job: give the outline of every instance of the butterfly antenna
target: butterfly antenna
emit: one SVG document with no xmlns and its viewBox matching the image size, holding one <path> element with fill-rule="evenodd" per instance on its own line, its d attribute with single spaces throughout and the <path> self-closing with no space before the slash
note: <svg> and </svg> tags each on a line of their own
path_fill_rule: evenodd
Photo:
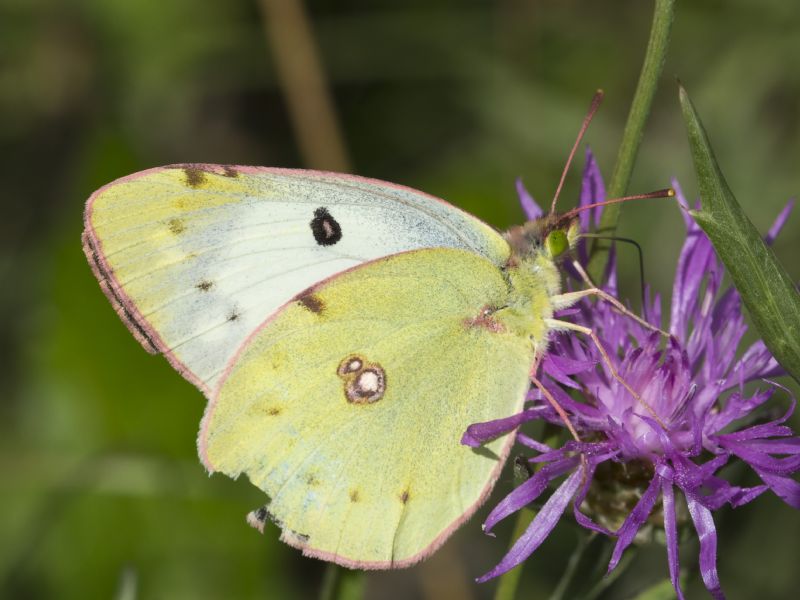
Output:
<svg viewBox="0 0 800 600">
<path fill-rule="evenodd" d="M 630 238 L 615 236 L 600 235 L 592 233 L 587 233 L 579 235 L 582 238 L 588 238 L 604 240 L 617 241 L 631 244 L 635 247 L 638 253 L 639 265 L 639 275 L 641 298 L 641 303 L 642 307 L 646 307 L 645 290 L 645 275 L 644 268 L 643 251 L 640 244 L 636 241 Z"/>
<path fill-rule="evenodd" d="M 583 211 L 602 206 L 635 200 L 657 198 L 675 197 L 675 190 L 672 188 L 666 188 L 647 193 L 633 195 L 610 199 L 603 201 L 577 207 L 559 216 L 559 222 L 569 221 L 578 214 Z"/>
<path fill-rule="evenodd" d="M 550 215 L 555 214 L 556 203 L 562 189 L 568 171 L 575 154 L 595 113 L 596 113 L 601 103 L 604 96 L 603 90 L 599 88 L 593 97 L 589 109 L 580 129 L 575 142 L 568 157 L 562 173 L 561 178 L 553 198 L 551 206 Z"/>
</svg>

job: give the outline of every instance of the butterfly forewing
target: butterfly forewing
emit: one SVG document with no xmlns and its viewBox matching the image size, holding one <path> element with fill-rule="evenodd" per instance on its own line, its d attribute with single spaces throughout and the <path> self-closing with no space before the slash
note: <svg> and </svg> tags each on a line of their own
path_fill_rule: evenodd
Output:
<svg viewBox="0 0 800 600">
<path fill-rule="evenodd" d="M 370 260 L 418 248 L 445 247 L 465 249 L 501 266 L 508 259 L 508 246 L 497 232 L 473 217 L 437 199 L 411 189 L 374 180 L 320 172 L 206 165 L 184 165 L 148 170 L 114 182 L 96 192 L 88 202 L 85 217 L 84 248 L 102 286 L 133 334 L 150 350 L 164 353 L 176 369 L 206 392 L 214 389 L 228 361 L 249 335 L 272 314 L 311 285 Z"/>
</svg>

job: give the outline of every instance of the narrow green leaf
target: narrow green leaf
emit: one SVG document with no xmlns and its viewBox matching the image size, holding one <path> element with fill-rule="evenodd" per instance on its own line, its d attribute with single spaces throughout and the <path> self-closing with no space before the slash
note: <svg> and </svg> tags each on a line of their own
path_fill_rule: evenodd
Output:
<svg viewBox="0 0 800 600">
<path fill-rule="evenodd" d="M 680 100 L 700 190 L 702 210 L 691 212 L 696 221 L 709 237 L 718 255 L 725 265 L 749 312 L 756 329 L 775 358 L 796 380 L 800 381 L 800 297 L 792 281 L 769 247 L 765 244 L 752 222 L 747 218 L 731 192 L 717 163 L 705 131 L 693 105 L 684 88 L 680 87 Z"/>
</svg>

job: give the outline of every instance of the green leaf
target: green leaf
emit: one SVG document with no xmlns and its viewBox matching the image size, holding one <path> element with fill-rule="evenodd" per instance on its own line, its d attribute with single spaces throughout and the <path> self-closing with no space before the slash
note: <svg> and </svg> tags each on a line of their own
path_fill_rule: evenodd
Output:
<svg viewBox="0 0 800 600">
<path fill-rule="evenodd" d="M 725 265 L 749 312 L 753 323 L 774 357 L 796 380 L 800 381 L 800 297 L 794 284 L 770 248 L 765 244 L 752 222 L 747 218 L 731 192 L 717 163 L 705 131 L 693 105 L 684 89 L 680 86 L 680 100 L 700 190 L 702 210 L 691 212 L 696 221 L 709 237 L 718 255 Z"/>
</svg>

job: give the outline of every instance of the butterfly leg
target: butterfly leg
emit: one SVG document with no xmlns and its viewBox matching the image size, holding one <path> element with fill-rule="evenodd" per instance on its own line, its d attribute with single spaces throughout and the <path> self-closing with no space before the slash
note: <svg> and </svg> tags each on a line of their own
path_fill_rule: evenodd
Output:
<svg viewBox="0 0 800 600">
<path fill-rule="evenodd" d="M 605 349 L 593 329 L 573 323 L 556 319 L 545 319 L 546 325 L 552 329 L 557 330 L 569 330 L 588 335 L 599 351 L 603 360 L 608 367 L 612 375 L 656 421 L 666 430 L 666 426 L 658 415 L 654 410 L 619 374 Z"/>
<path fill-rule="evenodd" d="M 601 289 L 594 286 L 581 266 L 576 261 L 572 263 L 590 287 L 586 289 L 573 292 L 569 292 L 553 296 L 551 299 L 554 309 L 566 308 L 573 305 L 581 299 L 588 296 L 594 295 L 610 303 L 620 313 L 631 318 L 649 330 L 659 333 L 665 337 L 669 338 L 670 334 L 646 321 L 625 307 L 617 298 Z"/>
<path fill-rule="evenodd" d="M 582 442 L 570 419 L 566 412 L 538 378 L 536 374 L 540 363 L 541 355 L 537 354 L 534 359 L 533 365 L 529 375 L 531 381 L 540 391 L 548 402 L 557 413 L 572 436 L 578 442 Z M 582 452 L 580 458 L 583 469 L 584 477 L 588 471 L 587 459 Z"/>
</svg>

